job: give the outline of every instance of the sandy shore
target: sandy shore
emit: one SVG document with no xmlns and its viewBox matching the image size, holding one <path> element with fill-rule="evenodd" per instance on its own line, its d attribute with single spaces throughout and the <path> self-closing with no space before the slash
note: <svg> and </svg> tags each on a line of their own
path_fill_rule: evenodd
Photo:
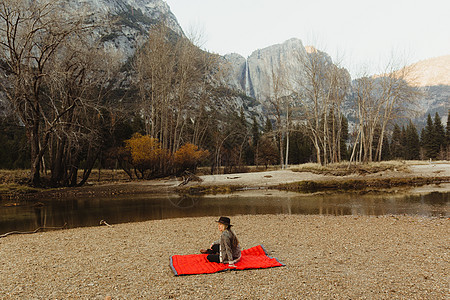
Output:
<svg viewBox="0 0 450 300">
<path fill-rule="evenodd" d="M 410 177 L 421 177 L 446 178 L 450 177 L 450 163 L 444 162 L 427 163 L 425 162 L 416 163 L 412 162 L 407 163 L 407 171 L 401 170 L 386 171 L 363 175 L 357 174 L 353 174 L 345 176 L 335 176 L 295 171 L 295 166 L 293 169 L 258 172 L 211 175 L 200 175 L 201 181 L 190 181 L 185 187 L 200 185 L 201 186 L 230 186 L 237 185 L 241 187 L 254 188 L 265 188 L 281 184 L 298 182 L 307 180 L 312 181 L 342 180 L 349 179 L 391 178 L 400 177 L 406 178 Z M 172 193 L 182 184 L 182 178 L 171 178 L 126 182 L 117 182 L 101 184 L 91 183 L 81 187 L 56 189 L 27 195 L 28 198 L 41 199 L 76 197 L 99 197 L 115 195 L 153 193 Z M 450 183 L 442 183 L 432 185 L 417 187 L 404 187 L 411 193 L 450 192 Z"/>
<path fill-rule="evenodd" d="M 295 171 L 295 166 L 291 169 L 257 172 L 227 174 L 209 175 L 199 176 L 202 181 L 190 181 L 187 186 L 197 185 L 214 186 L 224 185 L 229 186 L 235 185 L 244 186 L 250 188 L 264 188 L 281 184 L 298 182 L 307 180 L 312 181 L 343 180 L 347 179 L 396 178 L 430 177 L 439 178 L 450 177 L 450 163 L 443 161 L 431 163 L 423 162 L 420 163 L 408 162 L 407 166 L 407 171 L 402 170 L 384 171 L 371 174 L 353 174 L 345 176 L 335 176 Z M 139 182 L 138 185 L 142 188 L 155 186 L 157 185 L 168 188 L 174 188 L 179 186 L 181 180 L 169 179 L 171 180 L 156 180 Z M 411 187 L 411 192 L 430 192 L 434 191 L 443 192 L 450 192 L 450 183 L 441 183 L 443 184 L 423 187 Z"/>
<path fill-rule="evenodd" d="M 181 299 L 206 298 L 245 299 L 358 299 L 362 298 L 373 299 L 448 299 L 450 295 L 450 220 L 446 218 L 431 218 L 400 216 L 370 217 L 362 216 L 338 216 L 259 215 L 233 217 L 234 228 L 244 249 L 262 243 L 270 254 L 285 263 L 286 267 L 258 270 L 232 271 L 208 275 L 199 275 L 175 277 L 169 267 L 170 255 L 194 253 L 217 238 L 218 234 L 215 219 L 211 217 L 163 220 L 88 228 L 81 228 L 28 235 L 13 235 L 0 239 L 0 299 L 104 299 L 107 295 L 115 299 Z"/>
<path fill-rule="evenodd" d="M 344 179 L 385 178 L 406 177 L 446 177 L 450 176 L 450 163 L 444 162 L 437 163 L 432 163 L 412 164 L 408 165 L 409 172 L 401 171 L 387 171 L 366 175 L 354 174 L 346 176 L 335 176 L 316 174 L 309 172 L 297 172 L 290 169 L 262 172 L 213 175 L 205 175 L 199 177 L 203 180 L 201 183 L 195 182 L 189 184 L 212 185 L 230 185 L 237 184 L 252 187 L 264 187 L 279 184 L 297 182 L 306 180 L 313 181 L 327 180 Z M 449 190 L 450 185 L 444 187 L 445 190 Z M 437 189 L 443 188 L 436 186 Z"/>
</svg>

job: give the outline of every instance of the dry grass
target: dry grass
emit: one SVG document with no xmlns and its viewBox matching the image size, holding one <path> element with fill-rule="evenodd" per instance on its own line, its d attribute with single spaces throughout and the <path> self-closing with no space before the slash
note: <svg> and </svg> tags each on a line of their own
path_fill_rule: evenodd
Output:
<svg viewBox="0 0 450 300">
<path fill-rule="evenodd" d="M 100 184 L 105 183 L 130 181 L 130 177 L 124 171 L 120 169 L 116 170 L 97 169 L 93 169 L 89 178 L 88 182 L 93 184 L 100 183 Z M 81 175 L 82 173 L 83 172 L 78 173 Z"/>
<path fill-rule="evenodd" d="M 130 181 L 129 176 L 122 170 L 117 170 L 93 169 L 89 178 L 89 183 L 95 184 L 98 183 L 108 183 L 120 181 L 121 182 L 126 181 Z M 30 174 L 30 170 L 6 170 L 2 169 L 0 172 L 0 184 L 11 184 L 26 185 L 29 179 Z M 45 173 L 41 175 L 43 182 L 49 181 L 50 173 L 46 174 Z M 79 174 L 79 180 L 80 180 L 84 170 L 80 170 L 78 174 Z"/>
<path fill-rule="evenodd" d="M 11 199 L 26 195 L 33 194 L 45 190 L 49 190 L 50 174 L 41 174 L 42 181 L 45 188 L 35 188 L 28 185 L 30 170 L 0 170 L 0 199 Z M 116 182 L 126 182 L 130 180 L 127 174 L 122 170 L 102 170 L 94 169 L 91 173 L 88 183 L 92 185 L 98 185 Z M 81 180 L 82 170 L 79 173 L 79 180 Z"/>
<path fill-rule="evenodd" d="M 0 170 L 0 184 L 26 184 L 30 175 L 30 170 Z"/>
<path fill-rule="evenodd" d="M 322 181 L 303 181 L 292 183 L 281 184 L 272 187 L 280 190 L 284 190 L 300 192 L 312 193 L 320 191 L 323 192 L 330 191 L 334 192 L 338 191 L 347 192 L 365 192 L 363 193 L 372 192 L 389 192 L 390 189 L 415 186 L 420 186 L 450 182 L 450 177 L 400 177 L 396 178 L 375 178 L 353 179 L 342 179 Z"/>
<path fill-rule="evenodd" d="M 235 167 L 231 168 L 231 173 L 228 167 L 221 167 L 215 170 L 214 173 L 215 174 L 248 173 L 253 172 L 261 172 L 279 170 L 281 166 L 277 165 L 270 165 L 266 168 L 265 166 L 260 165 L 258 166 L 247 166 Z M 209 167 L 199 167 L 196 171 L 196 175 L 200 176 L 205 175 L 211 175 L 211 168 Z"/>
<path fill-rule="evenodd" d="M 192 195 L 207 195 L 224 194 L 228 194 L 236 191 L 243 188 L 242 186 L 238 185 L 193 185 L 195 186 L 181 187 L 176 189 L 178 193 Z"/>
<path fill-rule="evenodd" d="M 286 187 L 282 189 L 305 191 L 326 190 L 349 190 L 357 188 L 360 192 L 364 187 L 381 188 L 387 188 L 400 186 L 429 184 L 429 180 L 420 177 L 438 177 L 431 183 L 440 183 L 449 181 L 448 172 L 444 174 L 441 167 L 429 174 L 422 170 L 418 174 L 413 167 L 430 165 L 431 169 L 441 164 L 448 164 L 448 162 L 441 162 L 417 161 L 386 161 L 355 165 L 350 165 L 346 162 L 324 166 L 311 163 L 299 165 L 291 165 L 287 171 L 312 173 L 318 176 L 332 177 L 326 180 L 325 187 L 323 182 L 313 182 L 312 177 L 296 180 L 303 182 Z M 17 196 L 31 194 L 42 190 L 28 187 L 29 170 L 0 170 L 0 198 L 13 198 Z M 246 186 L 258 184 L 237 182 L 231 184 L 230 178 L 222 179 L 227 181 L 218 185 L 217 177 L 210 183 L 203 183 L 201 187 L 188 187 L 180 188 L 177 192 L 192 194 L 212 194 L 232 192 L 242 186 Z M 127 183 L 131 181 L 127 174 L 122 170 L 103 170 L 94 169 L 86 186 L 101 186 L 109 184 Z M 262 171 L 280 170 L 278 166 L 270 166 L 270 168 L 250 166 L 240 170 L 244 173 L 258 174 Z M 370 181 L 370 177 L 384 178 L 399 177 L 406 177 L 410 179 L 402 179 L 395 183 L 390 180 L 374 180 Z M 209 174 L 210 168 L 203 167 L 196 172 L 198 176 Z M 339 177 L 357 174 L 356 178 L 345 180 Z M 49 182 L 49 175 L 43 174 L 43 183 Z M 265 183 L 273 187 L 279 183 Z M 82 170 L 78 173 L 81 177 Z"/>
<path fill-rule="evenodd" d="M 363 164 L 351 164 L 348 162 L 343 162 L 339 163 L 329 164 L 325 166 L 318 164 L 308 163 L 289 168 L 293 171 L 298 172 L 310 172 L 316 174 L 338 176 L 344 176 L 352 174 L 372 174 L 387 171 L 394 171 L 409 172 L 408 165 L 410 164 L 403 161 L 384 161 L 382 162 L 374 162 Z"/>
<path fill-rule="evenodd" d="M 10 198 L 15 196 L 16 195 L 30 194 L 35 193 L 40 191 L 41 189 L 30 187 L 26 185 L 10 184 L 1 184 L 0 187 L 0 199 L 9 196 L 6 198 Z"/>
<path fill-rule="evenodd" d="M 313 163 L 291 166 L 290 169 L 297 172 L 311 172 L 316 174 L 340 176 L 351 174 L 364 174 L 375 173 L 388 170 L 407 171 L 408 166 L 412 162 L 390 161 L 385 162 L 375 162 L 367 164 L 351 165 L 347 162 L 332 164 L 325 166 Z M 91 184 L 99 184 L 117 182 L 126 182 L 130 181 L 129 176 L 122 170 L 93 169 L 88 182 Z M 30 170 L 0 170 L 0 184 L 11 184 L 26 185 L 29 179 L 30 174 Z M 243 173 L 279 170 L 279 166 L 270 166 L 266 168 L 262 166 L 250 166 L 239 168 L 238 173 Z M 211 169 L 208 167 L 202 167 L 197 170 L 197 176 L 210 174 Z M 49 181 L 50 173 L 42 174 L 43 182 Z M 429 161 L 414 161 L 413 164 L 427 164 Z M 225 169 L 221 168 L 218 174 L 224 174 Z M 80 181 L 84 170 L 80 170 L 79 173 Z"/>
</svg>

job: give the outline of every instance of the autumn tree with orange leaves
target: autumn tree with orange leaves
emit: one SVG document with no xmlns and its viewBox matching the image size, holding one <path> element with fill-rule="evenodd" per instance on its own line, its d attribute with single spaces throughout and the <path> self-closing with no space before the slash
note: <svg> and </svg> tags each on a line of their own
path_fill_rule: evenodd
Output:
<svg viewBox="0 0 450 300">
<path fill-rule="evenodd" d="M 188 170 L 194 173 L 199 163 L 210 155 L 208 150 L 201 150 L 195 145 L 188 143 L 181 147 L 175 152 L 173 157 L 174 163 L 177 168 L 178 172 L 182 172 L 183 171 Z"/>
<path fill-rule="evenodd" d="M 179 173 L 187 170 L 193 173 L 201 162 L 209 156 L 209 151 L 199 149 L 198 146 L 188 143 L 184 145 L 172 155 L 169 151 L 163 149 L 161 144 L 158 139 L 154 138 L 149 135 L 142 135 L 136 132 L 131 139 L 125 140 L 125 146 L 123 149 L 122 157 L 128 157 L 126 163 L 131 164 L 135 171 L 136 177 L 140 179 L 148 179 L 173 174 L 175 171 Z"/>
<path fill-rule="evenodd" d="M 169 156 L 168 152 L 161 147 L 161 143 L 157 139 L 147 135 L 142 135 L 136 132 L 131 139 L 125 141 L 125 149 L 131 154 L 131 162 L 135 169 L 136 176 L 139 178 L 152 178 L 158 176 L 165 169 L 164 162 L 168 160 Z"/>
</svg>

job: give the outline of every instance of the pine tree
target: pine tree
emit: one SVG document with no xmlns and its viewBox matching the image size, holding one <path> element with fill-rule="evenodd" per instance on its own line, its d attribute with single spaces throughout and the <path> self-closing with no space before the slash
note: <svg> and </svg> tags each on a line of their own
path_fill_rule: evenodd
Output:
<svg viewBox="0 0 450 300">
<path fill-rule="evenodd" d="M 264 129 L 264 133 L 269 133 L 273 131 L 273 128 L 271 120 L 268 118 L 267 117 L 266 122 Z"/>
<path fill-rule="evenodd" d="M 389 160 L 391 157 L 391 153 L 390 144 L 387 138 L 384 138 L 383 143 L 382 153 L 381 156 L 382 160 Z"/>
<path fill-rule="evenodd" d="M 245 116 L 244 110 L 241 106 L 239 118 L 242 128 L 246 128 L 247 126 L 247 122 Z"/>
<path fill-rule="evenodd" d="M 443 125 L 440 117 L 438 113 L 436 112 L 434 120 L 434 131 L 435 145 L 438 157 L 440 153 L 444 151 L 445 143 L 445 129 Z"/>
<path fill-rule="evenodd" d="M 406 159 L 407 146 L 407 131 L 405 127 L 403 126 L 402 125 L 401 131 L 401 135 L 400 139 L 402 147 L 402 155 L 401 153 L 403 159 Z"/>
<path fill-rule="evenodd" d="M 249 147 L 249 151 L 245 154 L 252 157 L 247 157 L 246 159 L 251 165 L 255 165 L 257 161 L 257 155 L 258 155 L 257 151 L 260 138 L 260 135 L 259 126 L 255 116 L 252 116 L 252 125 L 251 129 L 252 141 L 251 145 Z"/>
<path fill-rule="evenodd" d="M 450 108 L 448 111 L 447 123 L 446 132 L 446 143 L 445 141 L 446 147 L 446 159 L 449 160 L 450 158 Z"/>
<path fill-rule="evenodd" d="M 401 139 L 401 130 L 398 124 L 395 124 L 394 127 L 392 135 L 390 148 L 391 150 L 391 157 L 394 159 L 400 159 L 404 158 L 403 153 L 403 147 Z"/>
<path fill-rule="evenodd" d="M 289 152 L 290 164 L 300 164 L 310 162 L 312 157 L 314 153 L 313 149 L 314 149 L 310 139 L 305 132 L 301 127 L 297 125 L 293 129 L 290 134 L 291 146 L 290 144 Z"/>
<path fill-rule="evenodd" d="M 347 141 L 349 136 L 348 127 L 348 121 L 346 117 L 342 115 L 341 122 L 341 127 L 340 146 L 340 155 L 341 155 L 340 159 L 343 160 L 349 160 L 350 156 L 349 152 L 347 148 Z"/>
<path fill-rule="evenodd" d="M 427 159 L 429 158 L 434 159 L 438 156 L 439 148 L 440 147 L 436 146 L 435 131 L 433 121 L 430 114 L 428 114 L 427 119 L 427 123 L 425 127 L 422 131 L 421 138 L 421 144 L 424 150 L 424 154 Z"/>
<path fill-rule="evenodd" d="M 420 151 L 419 136 L 416 128 L 412 122 L 413 121 L 410 121 L 406 129 L 405 140 L 405 145 L 404 149 L 405 159 L 411 160 L 415 160 L 420 159 Z"/>
<path fill-rule="evenodd" d="M 446 146 L 449 147 L 450 147 L 450 108 L 448 111 L 447 125 L 446 130 Z"/>
<path fill-rule="evenodd" d="M 6 169 L 29 168 L 29 162 L 30 148 L 28 144 L 25 129 L 23 126 L 18 125 L 14 118 L 8 117 L 4 118 L 0 116 L 0 169 Z"/>
<path fill-rule="evenodd" d="M 253 123 L 252 124 L 252 131 L 253 145 L 256 146 L 258 144 L 260 137 L 259 125 L 257 121 L 255 116 L 253 116 L 252 119 Z"/>
</svg>

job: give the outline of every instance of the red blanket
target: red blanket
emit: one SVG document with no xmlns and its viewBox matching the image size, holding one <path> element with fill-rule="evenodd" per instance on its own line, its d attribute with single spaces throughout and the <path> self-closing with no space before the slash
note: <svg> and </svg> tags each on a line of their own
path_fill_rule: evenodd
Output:
<svg viewBox="0 0 450 300">
<path fill-rule="evenodd" d="M 252 248 L 246 249 L 241 252 L 241 260 L 234 265 L 237 267 L 230 267 L 226 264 L 209 262 L 206 254 L 179 255 L 175 255 L 170 258 L 170 265 L 175 275 L 208 274 L 223 271 L 228 269 L 237 270 L 265 268 L 285 266 L 275 258 L 269 257 L 261 244 Z"/>
</svg>

